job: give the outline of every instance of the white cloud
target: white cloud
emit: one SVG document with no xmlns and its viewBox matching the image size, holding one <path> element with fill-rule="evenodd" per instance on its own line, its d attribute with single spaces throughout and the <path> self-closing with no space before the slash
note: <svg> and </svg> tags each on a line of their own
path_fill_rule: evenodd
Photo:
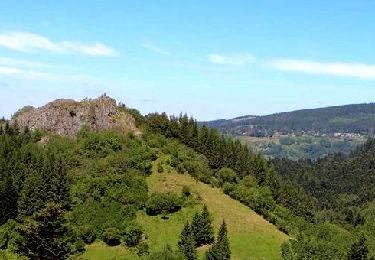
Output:
<svg viewBox="0 0 375 260">
<path fill-rule="evenodd" d="M 10 66 L 8 65 L 23 67 L 39 67 L 37 68 L 45 67 L 49 67 L 51 66 L 43 63 L 42 63 L 30 61 L 17 59 L 6 57 L 0 57 L 0 64 Z"/>
<path fill-rule="evenodd" d="M 209 61 L 213 63 L 227 65 L 240 66 L 244 66 L 254 61 L 254 56 L 249 53 L 243 53 L 241 54 L 230 55 L 212 54 L 208 55 L 208 57 Z"/>
<path fill-rule="evenodd" d="M 48 51 L 56 53 L 76 53 L 95 56 L 113 56 L 117 53 L 113 49 L 101 43 L 87 44 L 79 43 L 81 42 L 72 41 L 54 42 L 46 37 L 39 35 L 31 33 L 19 31 L 13 31 L 0 34 L 0 45 L 7 48 L 19 51 L 35 53 L 36 52 L 44 51 Z"/>
<path fill-rule="evenodd" d="M 81 43 L 77 42 L 73 42 L 65 41 L 61 44 L 66 49 L 70 51 L 88 55 L 97 56 L 113 56 L 116 54 L 114 50 L 109 47 L 105 45 L 100 43 L 96 43 L 92 45 L 85 45 Z"/>
<path fill-rule="evenodd" d="M 18 69 L 19 68 L 5 67 L 1 67 L 0 65 L 0 75 L 6 75 L 21 74 L 22 72 L 22 70 Z"/>
<path fill-rule="evenodd" d="M 152 51 L 165 56 L 169 56 L 170 54 L 171 53 L 166 50 L 160 47 L 155 45 L 156 44 L 150 44 L 152 43 L 144 42 L 146 43 L 142 43 L 141 46 Z"/>
<path fill-rule="evenodd" d="M 278 60 L 273 60 L 266 63 L 267 66 L 280 70 L 287 71 L 291 71 L 307 73 L 312 74 L 321 74 L 337 76 L 350 77 L 360 78 L 365 79 L 375 79 L 375 65 L 358 63 L 350 63 L 334 62 L 330 63 L 326 62 L 320 62 L 305 60 L 281 59 L 276 59 Z"/>
</svg>

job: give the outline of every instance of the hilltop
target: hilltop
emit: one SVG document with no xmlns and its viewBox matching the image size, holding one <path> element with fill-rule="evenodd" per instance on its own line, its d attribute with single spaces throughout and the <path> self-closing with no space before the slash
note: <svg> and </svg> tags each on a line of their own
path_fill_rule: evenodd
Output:
<svg viewBox="0 0 375 260">
<path fill-rule="evenodd" d="M 70 136 L 76 135 L 82 127 L 86 126 L 95 131 L 99 131 L 111 129 L 117 129 L 122 131 L 135 129 L 135 118 L 117 106 L 116 100 L 104 95 L 94 99 L 88 99 L 81 101 L 77 101 L 70 99 L 58 99 L 47 104 L 39 108 L 35 108 L 28 106 L 23 108 L 16 112 L 11 121 L 12 124 L 17 123 L 19 128 L 23 130 L 26 126 L 29 130 L 42 129 L 52 133 Z"/>
</svg>

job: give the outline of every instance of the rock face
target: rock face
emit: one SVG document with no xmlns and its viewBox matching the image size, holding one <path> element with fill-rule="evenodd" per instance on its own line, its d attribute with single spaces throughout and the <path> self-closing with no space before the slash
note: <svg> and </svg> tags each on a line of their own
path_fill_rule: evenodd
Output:
<svg viewBox="0 0 375 260">
<path fill-rule="evenodd" d="M 96 99 L 90 100 L 84 100 L 80 102 L 68 99 L 59 99 L 49 103 L 44 106 L 39 108 L 29 109 L 25 112 L 21 113 L 11 121 L 12 125 L 16 122 L 21 129 L 27 127 L 31 130 L 39 129 L 43 129 L 56 134 L 71 136 L 75 135 L 84 126 L 89 126 L 92 130 L 97 131 L 112 129 L 125 130 L 133 130 L 136 128 L 135 123 L 135 119 L 129 114 L 124 111 L 120 111 L 115 100 L 105 95 L 103 95 Z"/>
</svg>

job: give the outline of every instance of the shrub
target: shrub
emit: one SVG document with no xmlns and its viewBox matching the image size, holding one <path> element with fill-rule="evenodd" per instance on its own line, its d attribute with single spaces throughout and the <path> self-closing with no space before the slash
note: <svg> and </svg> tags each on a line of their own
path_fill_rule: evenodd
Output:
<svg viewBox="0 0 375 260">
<path fill-rule="evenodd" d="M 183 164 L 181 163 L 180 162 L 177 166 L 177 172 L 180 174 L 184 174 L 185 173 L 185 169 Z"/>
<path fill-rule="evenodd" d="M 151 215 L 157 215 L 163 212 L 163 211 L 167 211 L 168 213 L 172 213 L 177 211 L 181 209 L 182 205 L 182 201 L 180 197 L 173 193 L 153 193 L 150 197 L 146 202 L 145 204 L 146 210 L 146 214 Z"/>
<path fill-rule="evenodd" d="M 163 173 L 164 171 L 164 169 L 162 163 L 159 162 L 157 165 L 157 169 L 158 173 Z"/>
<path fill-rule="evenodd" d="M 226 183 L 223 186 L 223 191 L 224 193 L 233 197 L 232 195 L 231 195 L 235 188 L 235 185 L 234 184 Z"/>
<path fill-rule="evenodd" d="M 147 242 L 142 242 L 138 244 L 136 248 L 137 252 L 138 257 L 139 256 L 148 255 L 149 253 L 149 246 Z"/>
<path fill-rule="evenodd" d="M 96 233 L 93 229 L 93 227 L 86 225 L 79 227 L 78 234 L 78 235 L 86 244 L 90 244 L 94 242 L 96 238 Z"/>
<path fill-rule="evenodd" d="M 103 240 L 107 245 L 111 246 L 115 246 L 120 244 L 120 238 L 121 238 L 119 230 L 116 228 L 108 228 L 104 231 L 103 236 Z"/>
<path fill-rule="evenodd" d="M 81 239 L 80 239 L 76 241 L 71 245 L 71 252 L 73 253 L 77 253 L 84 252 L 85 250 L 85 242 Z"/>
<path fill-rule="evenodd" d="M 221 168 L 216 174 L 216 177 L 218 180 L 221 186 L 225 183 L 227 182 L 230 183 L 236 183 L 237 181 L 237 176 L 236 172 L 229 168 L 223 167 L 225 168 Z"/>
<path fill-rule="evenodd" d="M 139 244 L 142 238 L 143 231 L 142 230 L 141 226 L 136 223 L 132 222 L 125 224 L 124 234 L 123 232 L 123 239 L 126 245 L 129 246 L 135 246 Z"/>
<path fill-rule="evenodd" d="M 189 187 L 185 185 L 182 187 L 182 193 L 184 197 L 189 197 L 191 195 L 191 191 L 190 187 Z"/>
<path fill-rule="evenodd" d="M 212 176 L 210 179 L 210 183 L 212 187 L 220 187 L 220 184 L 217 178 Z"/>
</svg>

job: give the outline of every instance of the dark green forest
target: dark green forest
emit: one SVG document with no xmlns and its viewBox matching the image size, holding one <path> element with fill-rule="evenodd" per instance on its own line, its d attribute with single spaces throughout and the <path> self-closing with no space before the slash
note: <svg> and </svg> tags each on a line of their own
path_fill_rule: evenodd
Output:
<svg viewBox="0 0 375 260">
<path fill-rule="evenodd" d="M 207 245 L 206 259 L 230 259 L 229 237 L 224 220 L 216 238 L 210 227 L 210 213 L 205 209 L 182 228 L 177 253 L 167 244 L 162 252 L 148 252 L 147 236 L 136 219 L 136 212 L 143 210 L 150 215 L 166 215 L 179 210 L 185 205 L 189 192 L 187 187 L 183 195 L 162 193 L 149 194 L 145 177 L 151 174 L 152 162 L 157 160 L 159 150 L 172 156 L 169 165 L 181 173 L 188 173 L 198 181 L 220 188 L 224 193 L 248 206 L 291 237 L 290 241 L 284 243 L 281 250 L 283 259 L 368 259 L 375 254 L 375 205 L 372 186 L 374 182 L 372 167 L 374 141 L 370 140 L 348 157 L 336 155 L 325 158 L 315 164 L 310 162 L 293 162 L 285 160 L 271 161 L 262 155 L 251 151 L 247 146 L 220 134 L 217 130 L 204 126 L 199 126 L 195 120 L 184 115 L 178 117 L 155 113 L 142 117 L 137 110 L 128 110 L 136 119 L 138 128 L 142 130 L 142 137 L 112 131 L 94 132 L 84 127 L 74 139 L 54 135 L 41 131 L 31 131 L 6 124 L 0 129 L 0 210 L 0 256 L 4 258 L 17 257 L 33 259 L 63 259 L 82 253 L 87 245 L 98 239 L 111 246 L 122 243 L 136 251 L 140 257 L 152 259 L 196 259 L 196 246 Z"/>
</svg>

